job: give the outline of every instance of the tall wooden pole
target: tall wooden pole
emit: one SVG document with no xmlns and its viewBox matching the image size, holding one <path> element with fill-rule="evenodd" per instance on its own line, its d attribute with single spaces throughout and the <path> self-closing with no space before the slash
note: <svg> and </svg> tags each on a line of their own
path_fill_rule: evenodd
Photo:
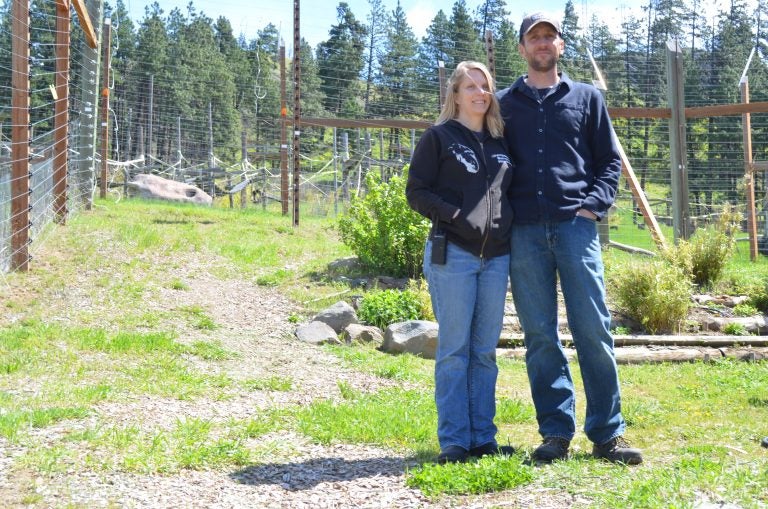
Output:
<svg viewBox="0 0 768 509">
<path fill-rule="evenodd" d="M 486 30 L 484 40 L 489 71 L 495 82 L 496 78 L 495 55 L 494 42 L 493 35 L 491 30 Z"/>
<path fill-rule="evenodd" d="M 29 60 L 30 54 L 30 19 L 29 0 L 15 0 L 12 4 L 12 95 L 11 104 L 12 136 L 11 151 L 12 155 L 11 190 L 11 269 L 27 272 L 29 260 L 28 245 L 29 240 L 30 168 L 29 160 L 30 152 L 30 84 L 29 80 L 30 68 Z"/>
<path fill-rule="evenodd" d="M 445 63 L 441 59 L 438 63 L 438 70 L 439 92 L 439 111 L 441 111 L 445 102 L 446 92 L 446 82 Z"/>
<path fill-rule="evenodd" d="M 299 204 L 300 176 L 300 143 L 301 115 L 300 92 L 300 51 L 301 47 L 300 28 L 300 0 L 294 0 L 294 57 L 293 61 L 294 75 L 294 123 L 293 146 L 293 176 L 294 180 L 293 185 L 293 226 L 299 226 Z"/>
<path fill-rule="evenodd" d="M 281 121 L 280 144 L 280 163 L 281 185 L 281 195 L 282 215 L 288 215 L 289 190 L 288 159 L 287 130 L 287 93 L 285 51 L 285 45 L 281 44 L 279 48 L 279 53 L 281 92 Z"/>
<path fill-rule="evenodd" d="M 56 43 L 55 84 L 56 96 L 54 110 L 54 147 L 53 170 L 53 206 L 54 218 L 57 223 L 62 224 L 66 223 L 67 210 L 68 154 L 69 92 L 70 46 L 71 12 L 68 6 L 57 3 L 56 18 Z"/>
<path fill-rule="evenodd" d="M 689 224 L 690 218 L 688 200 L 687 162 L 686 147 L 686 121 L 683 88 L 683 57 L 682 48 L 675 39 L 667 42 L 667 58 L 668 96 L 671 112 L 669 135 L 670 139 L 671 171 L 671 183 L 673 214 L 673 226 L 675 243 L 679 239 L 686 239 L 690 237 Z"/>
<path fill-rule="evenodd" d="M 103 25 L 102 43 L 103 59 L 102 90 L 101 91 L 101 121 L 102 133 L 101 154 L 102 162 L 100 184 L 100 198 L 106 199 L 108 178 L 109 134 L 109 95 L 111 52 L 111 18 L 105 18 Z"/>
</svg>

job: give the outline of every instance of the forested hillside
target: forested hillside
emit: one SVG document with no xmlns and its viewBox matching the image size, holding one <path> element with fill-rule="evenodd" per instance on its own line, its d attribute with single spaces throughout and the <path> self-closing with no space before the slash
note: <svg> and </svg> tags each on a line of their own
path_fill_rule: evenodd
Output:
<svg viewBox="0 0 768 509">
<path fill-rule="evenodd" d="M 111 154 L 122 161 L 150 151 L 165 160 L 174 160 L 180 150 L 188 160 L 205 160 L 209 151 L 209 107 L 216 155 L 230 161 L 239 159 L 243 130 L 250 146 L 272 151 L 279 142 L 280 94 L 279 46 L 285 38 L 288 81 L 287 91 L 289 119 L 292 107 L 292 33 L 279 33 L 275 24 L 266 24 L 253 39 L 234 33 L 231 21 L 222 17 L 214 19 L 197 10 L 191 1 L 187 9 L 167 12 L 156 1 L 140 20 L 130 19 L 123 0 L 106 5 L 106 16 L 113 20 L 112 63 L 114 82 L 111 98 L 115 127 Z M 336 23 L 328 28 L 327 38 L 313 48 L 304 42 L 301 47 L 301 92 L 302 116 L 311 117 L 435 119 L 438 107 L 438 61 L 443 61 L 448 73 L 460 59 L 487 59 L 482 35 L 489 29 L 493 35 L 497 81 L 504 87 L 522 72 L 523 64 L 517 52 L 519 14 L 504 0 L 471 1 L 457 0 L 449 10 L 435 12 L 425 36 L 418 40 L 399 3 L 370 0 L 368 12 L 353 12 L 345 1 L 338 3 Z M 627 15 L 618 26 L 609 26 L 598 17 L 580 19 L 571 0 L 563 3 L 563 23 L 566 46 L 563 68 L 574 78 L 591 81 L 595 76 L 587 54 L 593 54 L 608 83 L 607 98 L 611 107 L 655 107 L 667 104 L 665 43 L 676 38 L 686 49 L 686 106 L 739 102 L 739 81 L 752 48 L 759 48 L 748 71 L 753 102 L 768 99 L 766 30 L 768 26 L 768 0 L 759 0 L 755 11 L 744 0 L 734 0 L 713 17 L 703 17 L 700 0 L 647 0 L 641 17 Z M 33 81 L 33 127 L 38 133 L 51 129 L 51 119 L 44 106 L 51 101 L 48 86 L 53 80 L 52 12 L 56 5 L 50 0 L 32 1 L 32 24 L 36 41 L 32 50 Z M 691 167 L 717 157 L 739 157 L 738 117 L 698 120 L 689 131 Z M 617 123 L 628 150 L 654 157 L 653 129 L 664 129 L 658 121 L 639 119 Z M 5 0 L 0 28 L 0 83 L 10 82 L 9 0 Z M 307 129 L 302 140 L 302 151 L 321 150 L 320 129 Z M 754 137 L 758 158 L 768 150 L 763 129 L 757 122 Z M 10 104 L 10 90 L 4 86 L 0 90 L 2 105 Z M 82 45 L 81 31 L 73 28 L 73 46 Z M 70 78 L 75 91 L 82 76 L 75 71 Z M 9 137 L 9 120 L 1 118 L 4 138 Z M 73 93 L 73 110 L 80 110 L 77 93 Z"/>
</svg>

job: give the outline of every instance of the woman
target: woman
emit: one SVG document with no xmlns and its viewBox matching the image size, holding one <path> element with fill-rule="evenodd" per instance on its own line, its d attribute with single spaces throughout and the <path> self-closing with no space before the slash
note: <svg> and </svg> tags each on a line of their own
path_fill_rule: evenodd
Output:
<svg viewBox="0 0 768 509">
<path fill-rule="evenodd" d="M 445 103 L 435 125 L 426 130 L 419 140 L 411 161 L 406 192 L 409 206 L 434 222 L 424 253 L 424 269 L 439 330 L 435 369 L 435 397 L 438 414 L 439 463 L 461 462 L 473 457 L 513 452 L 511 447 L 499 447 L 496 441 L 497 428 L 494 424 L 497 369 L 495 351 L 501 331 L 507 287 L 512 213 L 506 194 L 514 170 L 503 137 L 503 126 L 491 76 L 487 68 L 479 62 L 466 61 L 459 63 L 449 80 Z"/>
</svg>

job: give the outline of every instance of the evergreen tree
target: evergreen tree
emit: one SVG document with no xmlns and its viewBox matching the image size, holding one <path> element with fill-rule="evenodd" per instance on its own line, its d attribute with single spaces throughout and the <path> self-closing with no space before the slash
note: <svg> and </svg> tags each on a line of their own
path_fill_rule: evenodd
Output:
<svg viewBox="0 0 768 509">
<path fill-rule="evenodd" d="M 341 115 L 344 111 L 348 114 L 354 112 L 355 108 L 354 103 L 358 86 L 358 79 L 364 66 L 364 56 L 366 27 L 357 20 L 346 2 L 340 2 L 337 11 L 337 24 L 331 27 L 328 40 L 320 43 L 317 48 L 317 58 L 319 74 L 322 82 L 321 89 L 325 97 L 325 106 L 333 115 Z"/>
<path fill-rule="evenodd" d="M 128 109 L 129 140 L 127 148 L 129 159 L 149 152 L 147 145 L 150 135 L 148 131 L 150 123 L 149 119 L 150 111 L 150 81 L 158 84 L 153 95 L 153 100 L 163 97 L 163 93 L 157 93 L 161 88 L 161 84 L 168 80 L 172 74 L 168 61 L 169 42 L 165 22 L 162 17 L 163 12 L 158 3 L 154 2 L 151 6 L 145 7 L 145 16 L 140 24 L 136 38 L 137 42 L 136 55 L 140 63 L 129 68 L 128 88 L 127 101 L 134 106 Z M 152 124 L 154 129 L 154 117 Z"/>
<path fill-rule="evenodd" d="M 468 10 L 465 0 L 458 0 L 454 3 L 451 17 L 449 22 L 450 36 L 452 43 L 450 63 L 446 62 L 447 69 L 452 71 L 459 62 L 465 60 L 474 60 L 482 62 L 486 62 L 484 49 L 481 44 L 481 40 L 477 33 L 474 22 Z"/>
<path fill-rule="evenodd" d="M 503 25 L 508 24 L 508 19 L 510 12 L 506 9 L 506 0 L 484 0 L 476 7 L 475 16 L 477 23 L 477 31 L 481 39 L 484 39 L 486 31 L 490 30 L 494 39 L 497 40 L 501 38 L 506 27 Z"/>
<path fill-rule="evenodd" d="M 111 96 L 110 106 L 115 112 L 115 122 L 114 131 L 111 135 L 113 140 L 112 144 L 113 157 L 120 159 L 127 158 L 128 137 L 129 133 L 128 124 L 128 114 L 131 104 L 129 100 L 129 93 L 130 85 L 128 81 L 130 72 L 137 64 L 135 26 L 128 13 L 123 0 L 117 0 L 114 9 L 107 3 L 105 7 L 105 15 L 111 18 L 112 26 L 112 49 L 111 70 L 114 86 Z"/>
<path fill-rule="evenodd" d="M 561 58 L 561 66 L 573 78 L 584 73 L 584 62 L 586 55 L 584 39 L 581 34 L 582 29 L 579 24 L 579 18 L 574 7 L 572 0 L 568 0 L 565 5 L 563 18 L 561 23 L 562 35 L 565 45 L 564 53 Z"/>
<path fill-rule="evenodd" d="M 374 83 L 374 78 L 377 71 L 376 66 L 377 61 L 381 58 L 381 46 L 387 35 L 388 18 L 381 0 L 368 0 L 370 8 L 368 18 L 368 27 L 367 50 L 365 65 L 365 84 L 364 109 L 366 115 L 369 111 L 369 103 L 371 99 L 371 94 Z"/>
<path fill-rule="evenodd" d="M 496 77 L 497 88 L 500 89 L 509 86 L 520 76 L 526 72 L 526 63 L 519 55 L 518 49 L 519 43 L 519 28 L 508 21 L 504 21 L 499 28 L 499 35 L 494 44 L 496 67 Z"/>
<path fill-rule="evenodd" d="M 423 107 L 421 113 L 424 117 L 431 118 L 436 117 L 439 109 L 439 62 L 443 63 L 446 69 L 450 69 L 454 64 L 451 56 L 453 45 L 449 20 L 443 11 L 439 10 L 428 27 L 425 36 L 420 44 L 418 54 L 417 72 L 421 86 L 420 92 L 424 99 Z"/>
<path fill-rule="evenodd" d="M 376 105 L 376 114 L 383 116 L 407 117 L 416 113 L 416 67 L 418 42 L 412 30 L 407 21 L 405 13 L 398 0 L 395 10 L 390 14 L 384 47 L 384 51 L 379 61 L 380 73 L 379 78 L 380 88 L 379 99 Z"/>
</svg>

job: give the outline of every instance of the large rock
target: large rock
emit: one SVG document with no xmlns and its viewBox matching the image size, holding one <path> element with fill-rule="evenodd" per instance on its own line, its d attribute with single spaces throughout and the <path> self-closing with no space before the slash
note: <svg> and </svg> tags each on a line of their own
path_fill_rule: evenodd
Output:
<svg viewBox="0 0 768 509">
<path fill-rule="evenodd" d="M 295 333 L 298 339 L 304 342 L 316 345 L 329 344 L 340 344 L 340 342 L 335 331 L 325 323 L 317 321 L 313 321 L 308 324 L 299 325 Z"/>
<path fill-rule="evenodd" d="M 341 335 L 342 339 L 347 343 L 373 343 L 378 346 L 383 343 L 383 336 L 382 332 L 378 327 L 359 324 L 349 324 L 344 330 Z"/>
<path fill-rule="evenodd" d="M 349 325 L 353 323 L 358 323 L 358 318 L 354 309 L 351 305 L 344 301 L 340 301 L 325 309 L 313 318 L 312 321 L 319 321 L 328 324 L 336 333 L 340 333 Z"/>
<path fill-rule="evenodd" d="M 212 205 L 212 197 L 199 188 L 188 184 L 163 178 L 156 175 L 146 174 L 136 174 L 132 181 L 128 182 L 128 186 L 138 192 L 138 196 L 143 198 L 194 203 L 204 205 Z"/>
<path fill-rule="evenodd" d="M 434 359 L 436 354 L 437 341 L 438 337 L 438 324 L 430 321 L 416 320 L 411 321 L 399 322 L 387 327 L 381 349 L 386 352 L 395 353 L 409 353 L 429 359 Z"/>
</svg>

